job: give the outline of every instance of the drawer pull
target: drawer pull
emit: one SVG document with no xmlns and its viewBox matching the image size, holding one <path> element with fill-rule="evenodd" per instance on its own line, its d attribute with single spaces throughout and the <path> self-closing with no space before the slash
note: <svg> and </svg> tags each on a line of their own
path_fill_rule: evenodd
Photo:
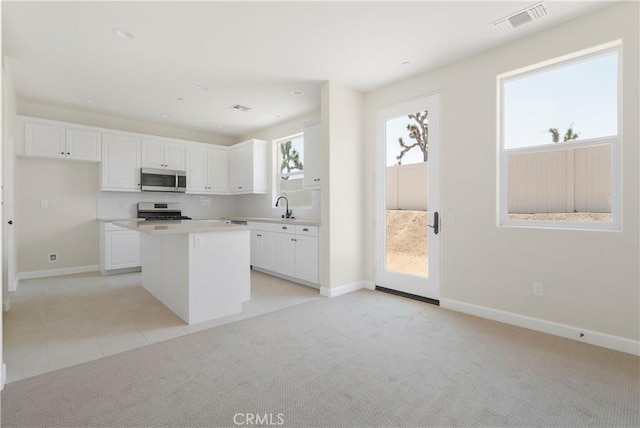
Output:
<svg viewBox="0 0 640 428">
<path fill-rule="evenodd" d="M 282 227 L 283 230 L 287 230 L 288 228 L 285 226 Z"/>
<path fill-rule="evenodd" d="M 304 228 L 303 230 L 304 232 L 308 232 L 310 230 L 308 228 Z"/>
</svg>

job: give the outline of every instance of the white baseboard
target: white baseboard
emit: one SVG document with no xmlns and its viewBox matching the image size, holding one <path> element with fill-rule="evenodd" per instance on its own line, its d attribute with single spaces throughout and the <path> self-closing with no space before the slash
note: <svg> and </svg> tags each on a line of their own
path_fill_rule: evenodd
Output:
<svg viewBox="0 0 640 428">
<path fill-rule="evenodd" d="M 472 315 L 529 329 L 586 343 L 634 355 L 640 356 L 640 342 L 625 338 L 554 322 L 490 308 L 449 299 L 440 299 L 440 306 L 444 308 Z"/>
<path fill-rule="evenodd" d="M 4 387 L 6 382 L 6 364 L 4 363 L 3 362 L 1 366 L 0 379 L 0 391 L 3 390 Z"/>
<path fill-rule="evenodd" d="M 2 311 L 4 312 L 8 312 L 10 309 L 11 300 L 8 297 L 7 300 L 3 301 L 2 307 Z"/>
<path fill-rule="evenodd" d="M 66 275 L 99 271 L 99 265 L 86 265 L 88 266 L 83 266 L 63 268 L 21 272 L 17 276 L 17 281 L 29 279 L 33 279 Z"/>
<path fill-rule="evenodd" d="M 328 297 L 335 297 L 340 295 L 345 294 L 365 288 L 369 289 L 374 290 L 375 288 L 373 281 L 360 281 L 352 283 L 343 285 L 335 287 L 331 287 L 321 286 L 320 291 L 320 295 Z"/>
</svg>

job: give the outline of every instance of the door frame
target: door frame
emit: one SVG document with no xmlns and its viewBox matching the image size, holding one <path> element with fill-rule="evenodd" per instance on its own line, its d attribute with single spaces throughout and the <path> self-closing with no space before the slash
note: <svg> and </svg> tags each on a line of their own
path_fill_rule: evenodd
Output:
<svg viewBox="0 0 640 428">
<path fill-rule="evenodd" d="M 375 110 L 374 119 L 374 258 L 374 279 L 376 285 L 401 292 L 439 301 L 441 294 L 441 230 L 438 236 L 434 234 L 433 228 L 427 228 L 429 253 L 428 260 L 428 278 L 386 271 L 386 132 L 385 126 L 386 120 L 421 110 L 429 110 L 429 162 L 436 167 L 428 167 L 428 187 L 429 195 L 428 202 L 429 224 L 433 224 L 435 211 L 440 212 L 441 202 L 441 164 L 440 147 L 442 143 L 441 92 L 436 91 L 381 107 Z M 442 215 L 440 215 L 440 230 L 442 225 Z"/>
</svg>

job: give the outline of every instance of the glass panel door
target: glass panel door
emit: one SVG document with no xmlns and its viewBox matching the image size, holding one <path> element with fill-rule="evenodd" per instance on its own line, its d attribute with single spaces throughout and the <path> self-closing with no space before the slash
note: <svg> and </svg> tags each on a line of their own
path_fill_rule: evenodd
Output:
<svg viewBox="0 0 640 428">
<path fill-rule="evenodd" d="M 433 95 L 383 108 L 376 112 L 376 122 L 376 285 L 434 299 L 439 299 L 439 231 L 434 227 L 439 205 L 439 95 Z"/>
</svg>

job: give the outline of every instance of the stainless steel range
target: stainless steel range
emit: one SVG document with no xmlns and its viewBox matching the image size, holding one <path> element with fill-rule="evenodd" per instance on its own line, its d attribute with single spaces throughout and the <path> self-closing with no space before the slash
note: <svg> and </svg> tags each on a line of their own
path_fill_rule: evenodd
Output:
<svg viewBox="0 0 640 428">
<path fill-rule="evenodd" d="M 138 218 L 147 220 L 148 221 L 161 221 L 184 220 L 190 220 L 190 217 L 182 215 L 181 207 L 181 203 L 164 203 L 142 202 L 138 202 Z"/>
</svg>

